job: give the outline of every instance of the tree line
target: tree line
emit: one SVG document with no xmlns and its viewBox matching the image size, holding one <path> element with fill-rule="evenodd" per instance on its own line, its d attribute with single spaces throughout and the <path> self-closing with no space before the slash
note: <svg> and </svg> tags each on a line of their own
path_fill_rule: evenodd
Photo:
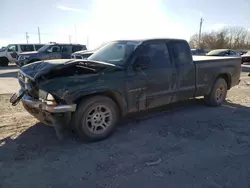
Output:
<svg viewBox="0 0 250 188">
<path fill-rule="evenodd" d="M 229 49 L 246 50 L 250 49 L 250 32 L 248 29 L 241 27 L 225 27 L 217 31 L 205 32 L 202 33 L 200 39 L 200 44 L 199 41 L 199 36 L 197 33 L 193 35 L 190 39 L 189 44 L 191 48 L 210 49 Z"/>
</svg>

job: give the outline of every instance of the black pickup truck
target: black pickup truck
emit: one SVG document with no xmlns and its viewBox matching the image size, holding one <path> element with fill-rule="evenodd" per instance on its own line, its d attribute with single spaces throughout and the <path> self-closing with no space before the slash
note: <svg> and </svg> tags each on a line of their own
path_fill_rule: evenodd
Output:
<svg viewBox="0 0 250 188">
<path fill-rule="evenodd" d="M 200 96 L 204 96 L 204 100 L 208 105 L 216 107 L 221 105 L 225 99 L 228 90 L 239 83 L 241 68 L 241 59 L 234 57 L 217 57 L 199 56 L 192 58 L 191 52 L 188 44 L 185 40 L 173 39 L 150 39 L 146 40 L 131 40 L 113 41 L 104 45 L 86 60 L 80 59 L 63 59 L 42 61 L 23 66 L 18 73 L 19 82 L 21 87 L 19 94 L 14 94 L 10 100 L 14 106 L 21 100 L 26 110 L 43 123 L 54 126 L 60 125 L 60 127 L 68 126 L 74 128 L 79 135 L 83 138 L 92 141 L 103 139 L 109 136 L 114 129 L 121 117 L 129 113 L 136 112 Z"/>
</svg>

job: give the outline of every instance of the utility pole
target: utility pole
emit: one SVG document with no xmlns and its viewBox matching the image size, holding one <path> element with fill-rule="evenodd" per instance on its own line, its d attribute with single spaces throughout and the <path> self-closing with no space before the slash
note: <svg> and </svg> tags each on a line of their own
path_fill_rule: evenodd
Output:
<svg viewBox="0 0 250 188">
<path fill-rule="evenodd" d="M 74 25 L 75 33 L 75 43 L 77 43 L 77 36 L 76 25 Z"/>
<path fill-rule="evenodd" d="M 69 34 L 69 42 L 71 45 L 71 36 Z"/>
<path fill-rule="evenodd" d="M 40 28 L 38 26 L 38 34 L 39 40 L 39 44 L 41 44 L 40 32 Z"/>
<path fill-rule="evenodd" d="M 201 42 L 200 44 L 201 36 L 202 26 L 204 19 L 202 17 L 200 20 L 199 34 L 199 48 L 201 48 Z"/>
<path fill-rule="evenodd" d="M 27 31 L 26 34 L 26 38 L 27 44 L 29 39 L 28 33 Z"/>
<path fill-rule="evenodd" d="M 89 38 L 87 34 L 86 41 L 86 45 L 88 49 L 89 47 Z"/>
</svg>

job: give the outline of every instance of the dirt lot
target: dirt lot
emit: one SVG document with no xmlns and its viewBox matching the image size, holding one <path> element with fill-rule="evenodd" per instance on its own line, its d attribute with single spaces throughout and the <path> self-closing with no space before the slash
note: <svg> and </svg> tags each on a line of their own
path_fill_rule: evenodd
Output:
<svg viewBox="0 0 250 188">
<path fill-rule="evenodd" d="M 34 187 L 38 188 L 51 187 L 110 187 L 141 187 L 146 188 L 179 187 L 207 187 L 211 188 L 224 187 L 237 187 L 242 188 L 250 186 L 250 92 L 250 81 L 243 72 L 243 80 L 240 85 L 234 88 L 229 92 L 227 102 L 221 108 L 212 108 L 204 106 L 202 100 L 194 100 L 174 105 L 128 119 L 121 124 L 115 134 L 105 141 L 89 144 L 81 142 L 73 133 L 69 133 L 64 141 L 58 141 L 53 128 L 40 124 L 23 110 L 22 106 L 12 107 L 8 102 L 9 94 L 0 95 L 0 187 L 6 188 L 15 187 Z"/>
</svg>

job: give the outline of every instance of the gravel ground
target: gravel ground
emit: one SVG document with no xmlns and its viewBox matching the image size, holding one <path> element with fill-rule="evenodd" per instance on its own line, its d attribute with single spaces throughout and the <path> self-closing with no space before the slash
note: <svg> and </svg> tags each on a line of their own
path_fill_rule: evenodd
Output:
<svg viewBox="0 0 250 188">
<path fill-rule="evenodd" d="M 24 111 L 21 104 L 14 108 L 8 102 L 10 95 L 0 95 L 0 188 L 21 187 L 34 187 L 38 188 L 51 187 L 77 187 L 84 186 L 90 188 L 104 187 L 139 188 L 185 187 L 199 188 L 204 187 L 215 188 L 223 187 L 242 188 L 250 186 L 250 97 L 250 79 L 244 79 L 239 86 L 235 87 L 229 92 L 227 101 L 222 107 L 214 108 L 204 106 L 202 100 L 192 100 L 138 115 L 127 119 L 119 126 L 117 131 L 109 139 L 99 142 L 88 144 L 81 141 L 72 133 L 68 133 L 65 140 L 58 142 L 53 128 L 41 124 Z"/>
</svg>

